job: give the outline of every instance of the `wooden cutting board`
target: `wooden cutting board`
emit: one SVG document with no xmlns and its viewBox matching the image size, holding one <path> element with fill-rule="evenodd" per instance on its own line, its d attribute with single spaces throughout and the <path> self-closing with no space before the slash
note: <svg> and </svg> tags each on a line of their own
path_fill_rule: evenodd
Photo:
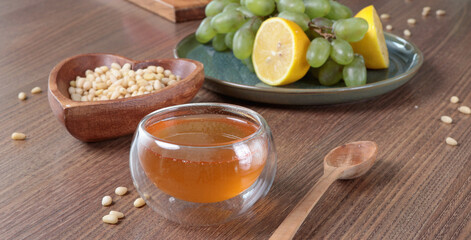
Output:
<svg viewBox="0 0 471 240">
<path fill-rule="evenodd" d="M 159 15 L 173 22 L 181 22 L 193 20 L 201 19 L 205 18 L 204 11 L 205 6 L 212 0 L 127 0 L 135 4 Z"/>
</svg>

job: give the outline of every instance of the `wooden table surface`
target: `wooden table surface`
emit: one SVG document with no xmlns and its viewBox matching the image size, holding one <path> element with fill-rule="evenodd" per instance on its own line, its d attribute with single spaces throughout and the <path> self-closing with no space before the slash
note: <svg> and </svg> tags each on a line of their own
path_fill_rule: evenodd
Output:
<svg viewBox="0 0 471 240">
<path fill-rule="evenodd" d="M 87 144 L 74 139 L 59 123 L 50 110 L 46 92 L 34 96 L 28 92 L 37 85 L 46 90 L 49 71 L 63 58 L 82 53 L 103 52 L 120 54 L 134 59 L 171 58 L 173 46 L 183 37 L 196 29 L 198 21 L 173 24 L 124 0 L 18 0 L 0 1 L 0 239 L 267 239 L 305 193 L 321 177 L 323 156 L 333 147 L 353 140 L 374 140 L 379 146 L 378 161 L 367 175 L 356 180 L 335 182 L 313 210 L 299 230 L 295 239 L 471 239 L 471 116 L 462 114 L 456 110 L 459 105 L 471 105 L 471 0 L 440 1 L 434 0 L 390 1 L 384 0 L 352 0 L 347 3 L 355 12 L 373 1 L 379 13 L 389 13 L 392 17 L 383 24 L 391 24 L 399 36 L 406 27 L 412 31 L 411 40 L 424 52 L 424 65 L 412 80 L 397 90 L 376 98 L 354 103 L 325 106 L 281 106 L 253 103 L 226 97 L 202 89 L 193 102 L 224 102 L 246 106 L 262 114 L 272 128 L 278 155 L 277 175 L 269 194 L 257 203 L 249 213 L 234 221 L 215 227 L 184 227 L 168 221 L 147 207 L 136 209 L 131 205 L 137 194 L 133 186 L 128 164 L 131 136 L 103 142 Z M 130 193 L 116 201 L 112 208 L 123 211 L 127 217 L 118 225 L 103 224 L 100 218 L 110 210 L 100 205 L 103 195 L 113 195 L 114 188 L 121 185 L 129 187 Z M 15 131 L 25 132 L 28 136 L 26 141 L 12 141 L 9 136 Z M 427 5 L 432 6 L 432 14 L 424 20 L 421 16 L 422 8 Z M 459 146 L 447 146 L 444 141 L 448 135 L 459 141 Z M 443 124 L 439 119 L 443 114 L 453 117 L 453 125 Z M 19 101 L 16 96 L 21 90 L 28 93 L 27 101 Z M 438 9 L 446 9 L 446 16 L 437 18 L 433 12 Z M 417 19 L 416 27 L 408 27 L 406 20 L 412 17 Z M 461 97 L 459 104 L 453 104 L 448 100 L 454 95 Z"/>
</svg>

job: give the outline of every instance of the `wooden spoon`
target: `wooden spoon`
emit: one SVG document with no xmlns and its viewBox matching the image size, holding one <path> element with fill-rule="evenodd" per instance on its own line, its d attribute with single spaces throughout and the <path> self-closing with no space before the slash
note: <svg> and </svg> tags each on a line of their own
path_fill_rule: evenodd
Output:
<svg viewBox="0 0 471 240">
<path fill-rule="evenodd" d="M 338 179 L 351 179 L 356 178 L 366 173 L 372 166 L 376 160 L 377 150 L 377 143 L 370 141 L 359 141 L 357 142 L 353 142 L 340 146 L 330 151 L 324 158 L 324 174 L 319 180 L 296 206 L 276 230 L 270 238 L 270 240 L 292 239 L 301 225 L 312 209 L 316 204 L 332 183 Z"/>
</svg>

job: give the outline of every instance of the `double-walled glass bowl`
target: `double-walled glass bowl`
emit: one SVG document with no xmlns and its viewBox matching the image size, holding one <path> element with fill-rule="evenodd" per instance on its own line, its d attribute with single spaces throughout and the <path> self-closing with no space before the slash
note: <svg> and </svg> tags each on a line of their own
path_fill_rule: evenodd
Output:
<svg viewBox="0 0 471 240">
<path fill-rule="evenodd" d="M 247 108 L 229 104 L 207 103 L 195 103 L 175 106 L 158 110 L 148 115 L 142 119 L 134 136 L 130 154 L 130 167 L 134 185 L 141 196 L 151 208 L 161 215 L 168 219 L 181 224 L 199 226 L 218 224 L 228 221 L 246 212 L 259 199 L 267 194 L 273 182 L 276 170 L 276 154 L 270 129 L 261 115 Z M 202 117 L 203 124 L 206 116 L 217 117 L 253 126 L 254 131 L 247 136 L 230 141 L 213 144 L 184 144 L 157 137 L 149 132 L 150 127 L 160 122 L 187 118 L 193 116 Z M 208 131 L 209 125 L 202 124 L 198 131 Z"/>
</svg>

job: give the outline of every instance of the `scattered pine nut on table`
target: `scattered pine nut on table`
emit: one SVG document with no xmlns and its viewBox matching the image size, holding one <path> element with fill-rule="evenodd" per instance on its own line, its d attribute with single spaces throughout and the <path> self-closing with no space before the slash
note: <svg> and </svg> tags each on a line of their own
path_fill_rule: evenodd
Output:
<svg viewBox="0 0 471 240">
<path fill-rule="evenodd" d="M 117 187 L 115 190 L 115 194 L 121 196 L 125 195 L 127 192 L 127 188 L 125 187 Z"/>
<path fill-rule="evenodd" d="M 428 16 L 431 10 L 431 7 L 427 6 L 425 7 L 424 7 L 422 11 L 422 15 L 423 17 Z"/>
<path fill-rule="evenodd" d="M 412 26 L 416 24 L 416 19 L 412 18 L 409 18 L 407 21 L 408 24 Z"/>
<path fill-rule="evenodd" d="M 390 15 L 386 13 L 384 13 L 380 15 L 380 17 L 382 20 L 386 20 L 390 19 Z"/>
<path fill-rule="evenodd" d="M 13 134 L 12 132 L 11 139 L 16 140 L 24 140 L 26 139 L 26 135 L 24 133 L 14 132 Z"/>
<path fill-rule="evenodd" d="M 27 96 L 25 92 L 20 92 L 18 95 L 18 99 L 20 100 L 24 100 L 28 97 Z"/>
<path fill-rule="evenodd" d="M 441 121 L 445 123 L 451 124 L 453 120 L 452 119 L 451 117 L 447 116 L 441 116 Z"/>
<path fill-rule="evenodd" d="M 112 198 L 109 196 L 104 196 L 102 200 L 102 205 L 104 206 L 108 206 L 112 204 Z"/>
<path fill-rule="evenodd" d="M 450 98 L 450 102 L 453 103 L 458 103 L 459 102 L 459 98 L 457 96 L 453 96 Z"/>
<path fill-rule="evenodd" d="M 115 215 L 105 215 L 104 217 L 103 215 L 102 221 L 108 224 L 116 224 L 118 221 L 118 217 Z"/>
<path fill-rule="evenodd" d="M 443 16 L 447 13 L 445 12 L 447 11 L 440 9 L 436 11 L 436 15 L 439 16 Z"/>
<path fill-rule="evenodd" d="M 109 212 L 109 215 L 114 215 L 118 217 L 116 218 L 123 218 L 124 216 L 124 214 L 123 213 L 118 211 L 113 211 L 113 210 Z"/>
<path fill-rule="evenodd" d="M 146 204 L 144 200 L 142 198 L 138 198 L 133 202 L 135 203 L 133 203 L 136 208 L 139 208 L 145 205 Z"/>
<path fill-rule="evenodd" d="M 446 139 L 446 143 L 449 145 L 454 146 L 458 145 L 458 142 L 454 139 L 450 137 L 447 137 Z"/>
<path fill-rule="evenodd" d="M 411 35 L 411 34 L 410 30 L 406 29 L 405 29 L 403 33 L 405 35 L 403 36 L 410 37 Z"/>
<path fill-rule="evenodd" d="M 467 115 L 471 114 L 471 109 L 469 107 L 465 106 L 460 106 L 458 109 L 458 111 L 464 114 L 468 114 Z"/>
<path fill-rule="evenodd" d="M 39 87 L 34 87 L 31 91 L 32 94 L 37 94 L 42 92 L 42 89 Z"/>
</svg>

